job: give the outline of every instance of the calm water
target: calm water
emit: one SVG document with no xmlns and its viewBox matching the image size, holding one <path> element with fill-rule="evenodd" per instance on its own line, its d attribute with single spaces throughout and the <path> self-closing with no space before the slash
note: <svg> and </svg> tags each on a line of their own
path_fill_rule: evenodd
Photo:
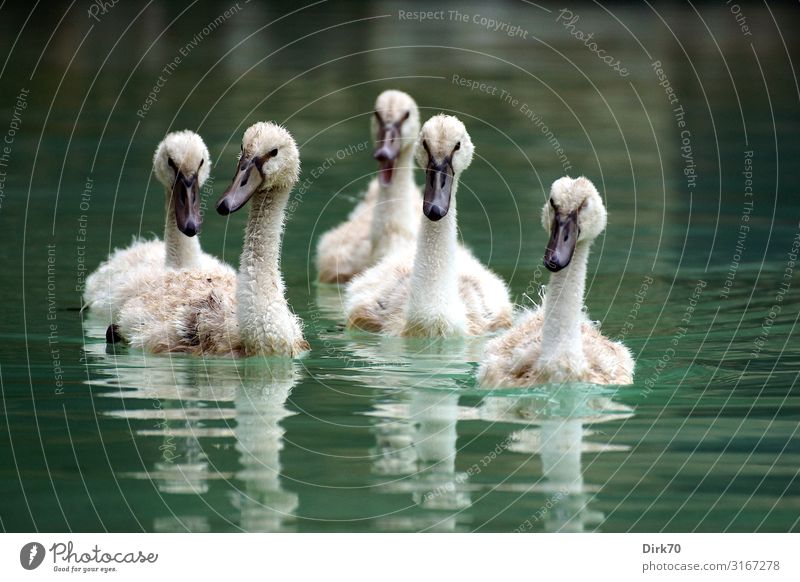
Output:
<svg viewBox="0 0 800 582">
<path fill-rule="evenodd" d="M 800 529 L 800 414 L 798 308 L 800 281 L 792 262 L 799 243 L 798 84 L 789 59 L 797 54 L 796 13 L 745 4 L 739 19 L 721 2 L 680 9 L 577 6 L 570 18 L 556 5 L 458 3 L 466 23 L 440 5 L 445 20 L 420 23 L 400 18 L 404 4 L 323 2 L 308 8 L 241 2 L 135 7 L 123 2 L 92 19 L 86 2 L 47 10 L 3 5 L 0 9 L 0 132 L 12 141 L 0 162 L 2 264 L 0 525 L 4 530 L 217 531 L 783 531 Z M 608 335 L 624 339 L 637 357 L 636 384 L 626 387 L 566 386 L 486 393 L 474 385 L 484 340 L 425 343 L 344 333 L 338 289 L 314 286 L 313 248 L 320 233 L 343 219 L 376 169 L 365 146 L 373 97 L 392 86 L 414 95 L 425 117 L 446 110 L 463 118 L 476 145 L 477 158 L 463 178 L 459 204 L 460 235 L 473 252 L 509 281 L 517 304 L 529 307 L 548 277 L 539 265 L 547 236 L 537 222 L 550 182 L 566 173 L 587 175 L 596 182 L 609 208 L 609 227 L 592 252 L 586 305 Z M 206 139 L 216 165 L 205 197 L 213 204 L 233 172 L 241 131 L 260 118 L 285 122 L 301 145 L 305 183 L 287 225 L 283 263 L 291 304 L 305 321 L 313 352 L 297 362 L 153 357 L 123 350 L 109 354 L 101 336 L 106 324 L 78 311 L 81 268 L 93 269 L 113 248 L 162 229 L 162 191 L 150 175 L 151 152 L 166 131 L 190 126 Z M 236 264 L 245 213 L 224 220 L 211 211 L 204 224 L 203 247 Z M 592 37 L 613 63 L 606 66 L 579 33 Z M 487 84 L 486 92 L 453 83 L 453 75 Z M 163 86 L 147 111 L 143 109 L 161 74 Z M 501 23 L 495 32 L 483 16 Z"/>
</svg>

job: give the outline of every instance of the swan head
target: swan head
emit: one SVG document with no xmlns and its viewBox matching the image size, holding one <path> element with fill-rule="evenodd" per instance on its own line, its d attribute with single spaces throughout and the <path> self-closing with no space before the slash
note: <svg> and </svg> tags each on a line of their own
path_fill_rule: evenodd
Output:
<svg viewBox="0 0 800 582">
<path fill-rule="evenodd" d="M 176 223 L 177 228 L 190 238 L 199 232 L 202 222 L 200 210 L 200 188 L 209 176 L 211 163 L 208 149 L 200 136 L 191 130 L 170 132 L 158 146 L 154 155 L 153 166 L 156 177 L 165 188 L 168 194 L 170 206 L 174 206 Z"/>
<path fill-rule="evenodd" d="M 261 193 L 287 192 L 298 181 L 300 168 L 299 152 L 295 141 L 290 133 L 283 127 L 271 122 L 259 122 L 246 129 L 242 140 L 241 153 L 233 180 L 217 204 L 217 210 L 220 214 L 225 215 L 235 212 L 245 205 L 254 194 Z"/>
<path fill-rule="evenodd" d="M 415 153 L 418 164 L 425 169 L 425 183 L 423 203 L 423 212 L 430 221 L 438 221 L 446 215 L 449 209 L 454 189 L 454 184 L 461 172 L 469 166 L 472 160 L 474 149 L 471 139 L 463 123 L 457 117 L 439 114 L 426 121 L 421 130 L 417 141 Z"/>
<path fill-rule="evenodd" d="M 376 145 L 373 156 L 378 161 L 379 167 L 378 179 L 381 185 L 385 186 L 391 183 L 396 162 L 401 153 L 408 151 L 412 149 L 420 128 L 419 112 L 416 102 L 406 93 L 395 90 L 387 90 L 380 94 L 376 100 L 374 112 L 372 119 L 372 133 L 375 137 Z"/>
<path fill-rule="evenodd" d="M 568 266 L 574 253 L 576 245 L 590 243 L 606 229 L 607 213 L 601 197 L 592 182 L 584 177 L 573 179 L 569 177 L 562 177 L 553 183 L 548 201 L 544 206 L 542 212 L 542 225 L 551 234 L 544 256 L 544 265 L 549 271 L 556 272 Z"/>
</svg>

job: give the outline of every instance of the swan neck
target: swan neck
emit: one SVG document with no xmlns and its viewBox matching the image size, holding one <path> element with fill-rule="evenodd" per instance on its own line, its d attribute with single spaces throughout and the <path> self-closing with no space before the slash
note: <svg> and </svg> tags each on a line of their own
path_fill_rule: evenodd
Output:
<svg viewBox="0 0 800 582">
<path fill-rule="evenodd" d="M 409 302 L 410 316 L 417 310 L 429 312 L 438 308 L 450 306 L 458 297 L 458 272 L 456 260 L 458 243 L 457 236 L 457 218 L 456 199 L 457 177 L 452 185 L 450 206 L 447 215 L 438 221 L 432 221 L 422 215 L 419 229 L 416 253 L 411 281 L 411 290 Z"/>
<path fill-rule="evenodd" d="M 589 248 L 589 244 L 581 241 L 576 247 L 573 257 L 569 265 L 560 271 L 551 274 L 544 302 L 544 312 L 545 316 L 542 334 L 541 357 L 548 360 L 555 359 L 572 358 L 572 361 L 584 360 L 581 329 L 584 320 L 583 303 Z"/>
<path fill-rule="evenodd" d="M 285 213 L 289 193 L 288 189 L 258 192 L 250 202 L 250 209 L 240 261 L 237 286 L 237 296 L 240 326 L 243 337 L 251 335 L 257 336 L 264 324 L 262 320 L 274 315 L 274 309 L 288 309 L 284 294 L 284 286 L 280 269 L 280 259 Z"/>
<path fill-rule="evenodd" d="M 165 246 L 165 267 L 175 269 L 192 268 L 197 266 L 202 252 L 200 247 L 199 236 L 190 237 L 181 232 L 177 227 L 175 213 L 175 200 L 168 189 L 166 195 L 165 213 L 166 217 L 165 222 L 164 240 Z"/>
</svg>

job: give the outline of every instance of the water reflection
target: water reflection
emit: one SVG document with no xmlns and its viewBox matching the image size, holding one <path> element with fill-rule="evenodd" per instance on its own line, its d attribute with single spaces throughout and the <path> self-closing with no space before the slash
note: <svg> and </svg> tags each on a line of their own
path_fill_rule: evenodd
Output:
<svg viewBox="0 0 800 582">
<path fill-rule="evenodd" d="M 626 451 L 628 447 L 584 441 L 585 437 L 593 434 L 585 426 L 628 418 L 634 415 L 629 407 L 613 401 L 608 389 L 596 386 L 571 384 L 543 388 L 542 393 L 522 396 L 486 397 L 480 407 L 480 416 L 485 421 L 524 424 L 525 428 L 512 433 L 508 441 L 507 451 L 531 456 L 538 455 L 541 461 L 541 475 L 531 482 L 526 491 L 540 491 L 545 497 L 539 508 L 518 526 L 517 531 L 580 532 L 592 530 L 604 520 L 603 514 L 590 509 L 588 505 L 589 495 L 600 487 L 585 483 L 582 459 L 583 452 L 595 452 Z"/>
<path fill-rule="evenodd" d="M 242 361 L 209 360 L 181 357 L 156 357 L 136 353 L 106 354 L 99 344 L 87 345 L 87 360 L 95 370 L 89 384 L 104 397 L 119 400 L 119 404 L 104 412 L 105 416 L 127 422 L 129 432 L 138 442 L 140 470 L 116 472 L 118 478 L 150 481 L 156 486 L 167 509 L 166 514 L 154 517 L 154 531 L 211 531 L 210 518 L 221 517 L 230 528 L 248 531 L 284 531 L 298 506 L 298 495 L 284 490 L 280 479 L 282 468 L 280 456 L 284 441 L 282 421 L 293 413 L 286 408 L 286 402 L 300 375 L 298 365 L 290 360 L 274 359 L 250 359 Z M 217 452 L 235 449 L 238 467 L 225 468 L 230 456 Z M 158 438 L 157 454 L 151 454 L 151 438 Z"/>
<path fill-rule="evenodd" d="M 468 380 L 471 369 L 468 363 L 482 344 L 482 340 L 394 338 L 355 333 L 349 336 L 346 349 L 351 365 L 343 374 L 363 385 L 377 390 L 375 401 L 369 415 L 376 418 L 372 431 L 376 443 L 370 452 L 374 489 L 385 495 L 402 495 L 409 509 L 375 518 L 378 529 L 385 531 L 458 531 L 463 529 L 466 516 L 459 515 L 459 511 L 470 506 L 469 494 L 456 469 L 457 420 L 470 413 L 470 409 L 459 406 L 458 385 Z"/>
<path fill-rule="evenodd" d="M 241 469 L 235 475 L 245 486 L 237 492 L 236 499 L 240 515 L 240 527 L 246 531 L 257 532 L 274 532 L 287 530 L 287 522 L 292 520 L 299 501 L 296 493 L 284 490 L 280 478 L 282 470 L 280 454 L 284 446 L 284 429 L 280 422 L 292 414 L 285 406 L 288 397 L 299 378 L 299 369 L 296 363 L 285 359 L 272 361 L 266 366 L 264 362 L 248 360 L 245 364 L 242 381 L 236 396 L 236 449 L 240 454 Z"/>
<path fill-rule="evenodd" d="M 474 342 L 430 341 L 371 338 L 351 340 L 349 347 L 356 361 L 372 362 L 357 368 L 356 379 L 378 390 L 370 415 L 376 418 L 372 431 L 376 442 L 370 453 L 376 490 L 385 495 L 406 496 L 406 509 L 378 519 L 378 529 L 394 531 L 464 531 L 482 526 L 487 520 L 473 504 L 490 492 L 512 493 L 516 496 L 515 507 L 533 509 L 528 513 L 519 512 L 517 531 L 579 532 L 596 529 L 605 516 L 589 507 L 591 497 L 603 484 L 586 483 L 582 457 L 584 453 L 622 452 L 628 448 L 586 440 L 594 433 L 591 426 L 632 417 L 632 409 L 613 400 L 614 390 L 592 385 L 571 385 L 543 387 L 534 390 L 481 392 L 470 388 L 471 362 L 482 344 Z M 463 447 L 471 449 L 459 459 L 459 422 L 480 422 L 480 433 L 507 435 L 481 451 L 472 442 Z M 517 463 L 516 455 L 525 455 L 517 471 L 505 469 Z M 461 399 L 477 400 L 477 406 L 460 406 Z M 504 434 L 505 425 L 523 425 L 520 429 Z"/>
<path fill-rule="evenodd" d="M 381 529 L 392 530 L 400 529 L 407 530 L 457 531 L 464 530 L 468 516 L 459 512 L 470 506 L 471 500 L 464 476 L 456 471 L 457 441 L 458 395 L 414 390 L 405 397 L 397 395 L 403 403 L 377 405 L 374 414 L 380 417 L 374 428 L 375 444 L 373 451 L 373 473 L 378 477 L 376 488 L 386 493 L 410 493 L 413 504 L 421 511 L 407 512 L 400 516 L 383 517 L 379 520 Z"/>
<path fill-rule="evenodd" d="M 319 315 L 327 320 L 334 321 L 344 324 L 346 319 L 344 315 L 346 311 L 345 308 L 345 295 L 344 286 L 337 285 L 317 284 L 316 287 L 315 306 Z"/>
</svg>

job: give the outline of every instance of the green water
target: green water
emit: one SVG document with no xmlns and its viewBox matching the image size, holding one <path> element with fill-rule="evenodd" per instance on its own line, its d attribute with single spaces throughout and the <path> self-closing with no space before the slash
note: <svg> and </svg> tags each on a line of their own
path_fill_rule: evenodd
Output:
<svg viewBox="0 0 800 582">
<path fill-rule="evenodd" d="M 652 9 L 576 5 L 574 25 L 627 69 L 623 77 L 556 20 L 560 6 L 519 2 L 455 4 L 469 22 L 453 19 L 420 23 L 399 18 L 405 4 L 324 2 L 285 16 L 298 6 L 241 2 L 218 26 L 208 27 L 231 3 L 117 5 L 92 20 L 81 3 L 54 8 L 0 5 L 0 134 L 17 126 L 5 161 L 0 214 L 2 269 L 0 367 L 0 528 L 10 531 L 784 531 L 800 529 L 798 278 L 790 258 L 798 232 L 798 86 L 789 56 L 797 57 L 798 38 L 790 9 L 743 5 L 749 36 L 723 2 Z M 476 146 L 476 159 L 461 180 L 458 221 L 463 241 L 510 284 L 516 303 L 529 307 L 548 277 L 540 265 L 547 236 L 537 222 L 550 182 L 567 172 L 594 180 L 609 208 L 609 227 L 593 249 L 585 302 L 608 336 L 624 339 L 637 358 L 636 382 L 628 387 L 567 386 L 486 393 L 474 385 L 484 340 L 424 343 L 344 333 L 338 289 L 314 285 L 313 248 L 320 234 L 343 219 L 377 168 L 365 148 L 373 97 L 392 86 L 414 95 L 425 117 L 444 110 L 464 119 Z M 167 130 L 189 127 L 202 134 L 212 153 L 214 182 L 205 192 L 212 205 L 231 177 L 243 128 L 262 118 L 286 123 L 301 146 L 304 186 L 284 235 L 283 266 L 290 303 L 305 322 L 312 353 L 294 363 L 158 357 L 105 349 L 104 323 L 79 312 L 81 274 L 136 235 L 162 232 L 162 191 L 150 174 L 152 150 Z M 203 226 L 202 247 L 234 264 L 238 261 L 244 212 L 225 220 L 210 211 Z M 453 74 L 498 88 L 494 95 L 453 83 Z M 521 28 L 490 31 L 476 15 Z M 156 101 L 138 116 L 160 76 L 166 75 Z M 660 61 L 668 81 L 659 80 L 652 62 Z M 752 170 L 752 196 L 746 196 L 746 170 Z"/>
</svg>

